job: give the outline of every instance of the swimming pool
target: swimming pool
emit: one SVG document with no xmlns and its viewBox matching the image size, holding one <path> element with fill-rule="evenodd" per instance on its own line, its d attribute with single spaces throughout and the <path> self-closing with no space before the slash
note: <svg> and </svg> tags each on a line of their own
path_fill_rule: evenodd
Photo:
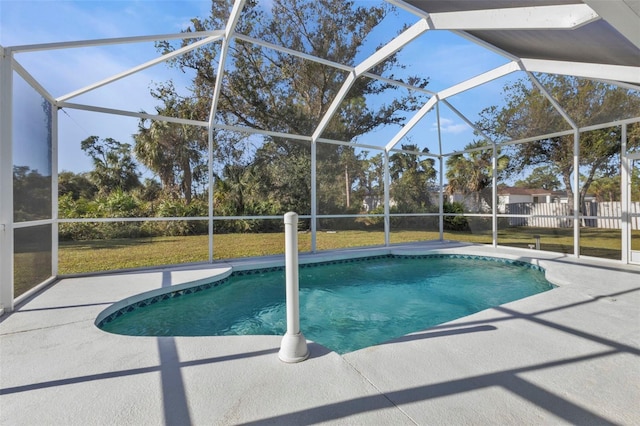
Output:
<svg viewBox="0 0 640 426">
<path fill-rule="evenodd" d="M 546 280 L 542 269 L 530 263 L 482 256 L 430 254 L 413 256 L 387 255 L 300 265 L 300 324 L 304 336 L 341 354 L 377 344 L 489 308 L 551 289 L 553 285 Z M 233 272 L 229 277 L 188 288 L 147 298 L 134 304 L 122 307 L 100 320 L 98 326 L 108 332 L 129 335 L 162 336 L 263 335 L 284 335 L 286 328 L 284 272 L 282 267 Z"/>
</svg>

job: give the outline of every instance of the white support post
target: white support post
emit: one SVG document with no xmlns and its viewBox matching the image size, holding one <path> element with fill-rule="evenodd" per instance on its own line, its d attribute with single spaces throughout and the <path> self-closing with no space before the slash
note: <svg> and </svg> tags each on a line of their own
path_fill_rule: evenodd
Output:
<svg viewBox="0 0 640 426">
<path fill-rule="evenodd" d="M 440 111 L 439 107 L 440 103 L 438 102 L 436 105 L 436 113 L 438 133 L 439 161 L 439 238 L 441 242 L 444 240 L 443 236 L 444 232 L 444 217 L 443 215 L 444 211 L 443 202 L 444 204 L 443 183 L 443 169 L 444 161 L 443 163 L 442 137 L 440 115 Z"/>
<path fill-rule="evenodd" d="M 498 165 L 497 156 L 497 146 L 495 142 L 492 142 L 493 149 L 492 158 L 492 224 L 492 235 L 493 247 L 496 248 L 498 244 L 498 229 L 497 210 L 498 206 L 497 197 L 497 163 Z"/>
<path fill-rule="evenodd" d="M 52 256 L 51 261 L 51 275 L 56 278 L 58 274 L 59 259 L 58 255 L 59 243 L 59 228 L 58 221 L 59 217 L 58 204 L 58 185 L 59 181 L 58 174 L 59 159 L 58 142 L 58 109 L 54 103 L 51 106 L 51 155 L 51 172 L 52 180 L 51 184 L 52 220 L 52 243 L 51 252 Z"/>
<path fill-rule="evenodd" d="M 311 141 L 311 168 L 310 172 L 311 198 L 310 202 L 311 214 L 311 230 L 311 252 L 315 253 L 317 249 L 317 141 Z"/>
<path fill-rule="evenodd" d="M 12 60 L 12 54 L 10 50 L 5 49 L 0 46 L 0 311 L 11 312 L 14 308 L 14 292 L 13 283 L 14 279 L 13 256 L 14 252 L 13 217 L 13 165 L 12 138 L 13 72 L 11 64 Z"/>
<path fill-rule="evenodd" d="M 279 352 L 279 359 L 284 362 L 293 363 L 304 361 L 310 356 L 305 337 L 300 330 L 299 309 L 299 287 L 298 264 L 298 237 L 297 239 L 298 215 L 294 212 L 289 212 L 284 215 L 285 235 L 285 265 L 286 287 L 286 308 L 287 330 L 285 335 L 282 340 Z"/>
<path fill-rule="evenodd" d="M 390 169 L 389 153 L 387 149 L 384 152 L 384 225 L 385 245 L 387 248 L 390 244 L 390 179 L 390 174 L 389 167 Z"/>
<path fill-rule="evenodd" d="M 440 166 L 439 175 L 439 188 L 440 186 L 439 193 L 439 238 L 442 243 L 444 240 L 444 192 L 444 159 L 442 155 L 440 155 L 439 160 L 439 168 Z"/>
<path fill-rule="evenodd" d="M 574 256 L 579 257 L 580 255 L 580 189 L 579 168 L 580 134 L 578 130 L 575 130 L 574 135 L 574 196 L 573 205 L 574 213 L 573 217 L 574 233 Z"/>
<path fill-rule="evenodd" d="M 213 168 L 214 155 L 213 148 L 213 127 L 209 125 L 208 130 L 208 178 L 208 262 L 213 264 L 214 256 L 214 185 L 215 187 Z"/>
<path fill-rule="evenodd" d="M 623 124 L 621 127 L 621 149 L 620 153 L 621 157 L 621 236 L 621 260 L 623 263 L 628 264 L 630 255 L 630 237 L 631 233 L 630 212 L 630 162 L 627 153 L 627 124 Z"/>
</svg>

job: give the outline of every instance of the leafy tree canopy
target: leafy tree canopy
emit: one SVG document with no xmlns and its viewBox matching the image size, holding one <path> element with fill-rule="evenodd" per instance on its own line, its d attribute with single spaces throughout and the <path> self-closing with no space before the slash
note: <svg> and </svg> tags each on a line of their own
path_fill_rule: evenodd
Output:
<svg viewBox="0 0 640 426">
<path fill-rule="evenodd" d="M 73 200 L 78 200 L 79 198 L 92 199 L 98 191 L 98 188 L 94 185 L 89 177 L 89 173 L 82 173 L 78 174 L 68 171 L 59 172 L 58 179 L 58 191 L 59 195 L 70 194 Z"/>
<path fill-rule="evenodd" d="M 493 167 L 492 163 L 493 149 L 486 140 L 472 142 L 463 148 L 472 151 L 462 154 L 456 154 L 449 157 L 446 162 L 446 176 L 448 184 L 445 190 L 448 195 L 460 194 L 464 196 L 473 195 L 474 209 L 482 210 L 484 204 L 488 206 L 492 205 L 490 191 L 487 191 L 493 180 Z M 497 166 L 497 176 L 500 181 L 505 175 L 510 164 L 510 159 L 498 151 Z"/>
<path fill-rule="evenodd" d="M 107 138 L 100 140 L 98 136 L 90 136 L 81 142 L 81 149 L 92 158 L 94 168 L 89 174 L 90 181 L 99 188 L 99 192 L 108 193 L 116 189 L 127 191 L 140 186 L 139 175 L 136 164 L 131 154 L 131 145 L 117 141 L 111 138 Z"/>
<path fill-rule="evenodd" d="M 208 140 L 206 127 L 163 121 L 153 121 L 149 124 L 146 119 L 141 119 L 138 126 L 138 132 L 134 135 L 135 145 L 134 152 L 139 161 L 146 166 L 158 176 L 166 193 L 174 195 L 183 195 L 187 203 L 191 202 L 193 193 L 194 181 L 205 180 L 206 176 L 202 174 Z M 189 119 L 202 119 L 206 116 L 203 99 L 179 96 L 172 82 L 157 86 L 152 92 L 153 96 L 164 104 L 156 107 L 157 113 L 165 116 Z"/>
<path fill-rule="evenodd" d="M 516 181 L 514 186 L 518 187 L 534 189 L 543 189 L 552 191 L 559 190 L 562 186 L 557 173 L 551 166 L 540 166 L 533 169 L 529 175 L 524 179 Z"/>
<path fill-rule="evenodd" d="M 390 156 L 390 175 L 393 181 L 390 190 L 392 197 L 396 203 L 399 211 L 408 212 L 412 212 L 423 211 L 431 205 L 431 201 L 429 193 L 429 186 L 434 183 L 437 173 L 434 167 L 435 163 L 435 159 L 428 157 L 424 158 L 414 152 L 418 152 L 418 147 L 414 144 L 401 145 L 402 150 L 408 152 L 396 152 Z M 429 149 L 423 148 L 422 153 L 428 153 Z"/>
<path fill-rule="evenodd" d="M 346 72 L 333 67 L 279 52 L 237 39 L 232 46 L 229 60 L 232 65 L 226 72 L 218 108 L 218 120 L 228 124 L 238 124 L 261 129 L 307 135 L 311 135 L 332 102 L 346 78 Z M 268 11 L 259 8 L 256 2 L 247 3 L 238 24 L 237 32 L 297 51 L 347 65 L 355 65 L 362 42 L 390 10 L 386 7 L 355 7 L 352 1 L 334 0 L 274 0 L 272 9 Z M 397 123 L 404 119 L 402 112 L 415 110 L 421 105 L 420 98 L 412 93 L 377 108 L 366 105 L 367 96 L 380 94 L 392 88 L 390 84 L 360 77 L 350 90 L 335 118 L 322 136 L 348 141 L 381 125 Z M 215 83 L 219 45 L 203 47 L 176 59 L 176 65 L 182 69 L 195 71 L 194 90 L 201 94 L 210 94 Z M 213 0 L 211 16 L 207 19 L 193 19 L 190 31 L 221 29 L 225 27 L 232 1 L 227 0 Z M 391 56 L 370 71 L 381 74 L 401 68 L 395 56 Z M 410 82 L 424 87 L 428 83 L 426 79 L 412 77 Z M 160 44 L 161 50 L 170 51 L 175 47 L 167 42 Z"/>
<path fill-rule="evenodd" d="M 231 43 L 217 109 L 216 122 L 293 134 L 312 135 L 348 76 L 346 71 L 238 39 Z M 279 214 L 290 209 L 310 213 L 311 191 L 311 151 L 308 143 L 276 137 L 253 138 L 255 145 L 246 149 L 245 135 L 217 130 L 214 139 L 216 190 L 226 192 L 216 197 L 217 207 L 232 215 L 250 214 L 258 211 Z M 262 9 L 257 2 L 247 2 L 236 27 L 236 33 L 338 63 L 354 65 L 361 60 L 362 43 L 393 8 L 372 6 L 356 7 L 352 1 L 334 0 L 274 0 L 271 10 Z M 348 141 L 379 127 L 399 123 L 405 119 L 404 114 L 419 109 L 424 100 L 412 90 L 385 103 L 369 102 L 371 98 L 396 90 L 395 86 L 370 78 L 358 78 L 351 87 L 333 118 L 326 127 L 322 137 Z M 363 197 L 369 191 L 362 186 L 372 185 L 372 175 L 366 171 L 370 163 L 350 146 L 317 144 L 317 166 L 318 208 L 320 213 L 335 213 L 360 209 L 361 203 L 351 199 L 355 196 Z M 190 97 L 177 102 L 175 92 L 169 84 L 156 94 L 164 106 L 157 111 L 165 114 L 176 104 L 186 111 L 197 110 L 200 121 L 206 117 L 216 82 L 221 47 L 218 43 L 197 49 L 176 58 L 172 64 L 194 77 Z M 136 138 L 136 154 L 141 161 L 157 173 L 165 186 L 176 185 L 178 174 L 188 178 L 187 163 L 177 169 L 170 166 L 173 160 L 168 156 L 174 148 L 188 146 L 187 135 L 174 133 L 172 125 L 142 123 Z M 209 18 L 193 20 L 189 32 L 221 29 L 226 26 L 233 2 L 229 0 L 213 0 Z M 389 77 L 402 68 L 394 54 L 369 71 Z M 158 47 L 165 53 L 180 47 L 163 41 Z M 409 77 L 410 83 L 425 87 L 428 79 Z M 180 185 L 185 196 L 187 185 L 184 181 Z M 205 145 L 193 146 L 203 151 Z M 185 39 L 182 46 L 193 42 Z"/>
<path fill-rule="evenodd" d="M 527 81 L 521 80 L 504 88 L 505 100 L 503 107 L 493 106 L 482 111 L 478 126 L 498 141 L 514 140 L 571 128 L 538 89 Z M 572 77 L 553 75 L 539 75 L 540 81 L 554 99 L 559 103 L 578 126 L 611 121 L 640 115 L 640 97 L 638 93 L 599 82 Z M 557 170 L 562 183 L 567 191 L 571 206 L 575 190 L 572 186 L 574 136 L 568 136 L 547 138 L 536 142 L 513 145 L 509 151 L 513 173 L 519 173 L 531 167 L 549 166 Z M 598 170 L 618 168 L 620 149 L 620 127 L 583 132 L 580 136 L 580 172 L 586 176 L 578 194 L 582 201 Z"/>
</svg>

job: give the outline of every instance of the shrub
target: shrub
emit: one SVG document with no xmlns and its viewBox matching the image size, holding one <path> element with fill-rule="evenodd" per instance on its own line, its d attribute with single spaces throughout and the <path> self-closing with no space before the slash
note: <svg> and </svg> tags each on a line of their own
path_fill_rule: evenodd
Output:
<svg viewBox="0 0 640 426">
<path fill-rule="evenodd" d="M 451 203 L 443 203 L 443 212 L 446 214 L 461 214 L 458 216 L 445 216 L 443 225 L 445 230 L 460 231 L 469 231 L 469 224 L 467 218 L 463 216 L 461 216 L 464 212 L 464 207 L 461 203 L 457 202 Z"/>
</svg>

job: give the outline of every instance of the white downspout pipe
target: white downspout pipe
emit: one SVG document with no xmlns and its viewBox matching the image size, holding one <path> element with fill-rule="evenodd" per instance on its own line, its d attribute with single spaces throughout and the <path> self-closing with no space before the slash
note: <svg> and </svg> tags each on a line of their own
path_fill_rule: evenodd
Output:
<svg viewBox="0 0 640 426">
<path fill-rule="evenodd" d="M 297 213 L 293 212 L 289 212 L 284 215 L 285 235 L 285 265 L 286 287 L 286 306 L 287 330 L 282 340 L 279 352 L 279 359 L 284 362 L 289 363 L 297 363 L 305 360 L 310 356 L 305 337 L 300 331 L 299 308 L 299 288 L 298 265 L 298 241 L 297 237 L 298 217 Z"/>
</svg>

